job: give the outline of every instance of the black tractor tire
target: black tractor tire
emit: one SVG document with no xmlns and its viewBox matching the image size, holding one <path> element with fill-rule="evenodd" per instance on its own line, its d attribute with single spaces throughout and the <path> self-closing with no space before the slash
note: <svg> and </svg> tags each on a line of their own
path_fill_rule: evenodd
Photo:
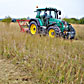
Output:
<svg viewBox="0 0 84 84">
<path fill-rule="evenodd" d="M 35 21 L 31 21 L 29 25 L 29 29 L 31 34 L 33 35 L 38 33 L 38 26 L 36 22 Z"/>
<path fill-rule="evenodd" d="M 70 29 L 70 33 L 69 36 L 70 34 L 70 39 L 74 39 L 75 37 L 76 32 L 74 28 L 72 26 Z"/>
<path fill-rule="evenodd" d="M 67 35 L 63 35 L 63 38 L 66 39 L 70 39 L 71 40 L 75 38 L 76 31 L 75 30 L 73 27 L 71 27 L 68 34 Z"/>
</svg>

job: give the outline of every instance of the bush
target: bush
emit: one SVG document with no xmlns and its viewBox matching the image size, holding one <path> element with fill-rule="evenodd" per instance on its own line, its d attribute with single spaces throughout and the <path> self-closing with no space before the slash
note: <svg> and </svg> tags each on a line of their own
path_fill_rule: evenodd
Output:
<svg viewBox="0 0 84 84">
<path fill-rule="evenodd" d="M 72 18 L 63 18 L 63 20 L 69 23 L 76 24 L 84 24 L 84 17 L 80 19 Z"/>
<path fill-rule="evenodd" d="M 81 18 L 79 22 L 80 24 L 84 24 L 84 17 L 82 18 Z"/>
<path fill-rule="evenodd" d="M 21 18 L 21 20 L 27 20 L 27 18 Z"/>
<path fill-rule="evenodd" d="M 2 22 L 5 22 L 10 23 L 12 20 L 12 18 L 8 16 L 8 17 L 2 20 Z"/>
<path fill-rule="evenodd" d="M 68 23 L 79 24 L 79 20 L 75 18 L 64 18 L 63 20 L 67 21 Z"/>
</svg>

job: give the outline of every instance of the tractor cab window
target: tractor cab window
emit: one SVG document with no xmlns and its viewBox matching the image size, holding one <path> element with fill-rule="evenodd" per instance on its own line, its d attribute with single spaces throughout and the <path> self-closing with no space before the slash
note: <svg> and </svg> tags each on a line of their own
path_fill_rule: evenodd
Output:
<svg viewBox="0 0 84 84">
<path fill-rule="evenodd" d="M 50 13 L 49 12 L 49 11 L 46 11 L 47 15 L 48 17 Z"/>
<path fill-rule="evenodd" d="M 41 11 L 40 14 L 40 16 L 49 16 L 49 11 Z"/>
<path fill-rule="evenodd" d="M 40 14 L 40 16 L 43 16 L 44 15 L 44 11 L 41 11 Z"/>
<path fill-rule="evenodd" d="M 40 14 L 40 18 L 44 18 L 43 19 L 48 16 L 49 16 L 49 12 L 47 11 L 41 11 Z"/>
<path fill-rule="evenodd" d="M 51 18 L 56 18 L 55 11 L 51 11 L 51 16 L 50 14 Z"/>
<path fill-rule="evenodd" d="M 36 19 L 37 18 L 41 17 L 40 16 L 40 11 L 37 11 Z"/>
</svg>

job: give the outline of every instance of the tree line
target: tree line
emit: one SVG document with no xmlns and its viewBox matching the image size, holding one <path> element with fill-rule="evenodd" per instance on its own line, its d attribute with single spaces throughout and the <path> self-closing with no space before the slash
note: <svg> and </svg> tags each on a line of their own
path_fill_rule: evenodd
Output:
<svg viewBox="0 0 84 84">
<path fill-rule="evenodd" d="M 84 17 L 83 17 L 79 19 L 73 18 L 64 18 L 61 20 L 63 20 L 69 23 L 76 24 L 84 24 Z M 16 22 L 17 19 L 13 19 L 9 16 L 7 17 L 6 18 L 1 20 L 3 22 L 8 22 L 8 23 L 12 22 Z M 22 20 L 27 20 L 29 18 L 19 18 Z"/>
<path fill-rule="evenodd" d="M 63 18 L 63 20 L 69 23 L 76 24 L 84 24 L 84 17 L 79 19 L 73 18 Z"/>
</svg>

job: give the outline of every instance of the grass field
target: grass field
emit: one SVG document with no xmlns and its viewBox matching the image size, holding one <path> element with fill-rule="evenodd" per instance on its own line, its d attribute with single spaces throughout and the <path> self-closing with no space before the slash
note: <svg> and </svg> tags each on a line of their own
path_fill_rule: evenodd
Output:
<svg viewBox="0 0 84 84">
<path fill-rule="evenodd" d="M 75 24 L 73 25 L 76 30 L 76 35 L 75 40 L 71 41 L 69 40 L 65 40 L 61 38 L 55 38 L 53 39 L 47 36 L 43 36 L 35 35 L 33 36 L 27 33 L 24 33 L 20 32 L 20 29 L 18 24 L 16 23 L 12 23 L 8 25 L 9 24 L 4 23 L 0 23 L 0 62 L 0 84 L 84 84 L 84 25 L 77 25 Z"/>
</svg>

